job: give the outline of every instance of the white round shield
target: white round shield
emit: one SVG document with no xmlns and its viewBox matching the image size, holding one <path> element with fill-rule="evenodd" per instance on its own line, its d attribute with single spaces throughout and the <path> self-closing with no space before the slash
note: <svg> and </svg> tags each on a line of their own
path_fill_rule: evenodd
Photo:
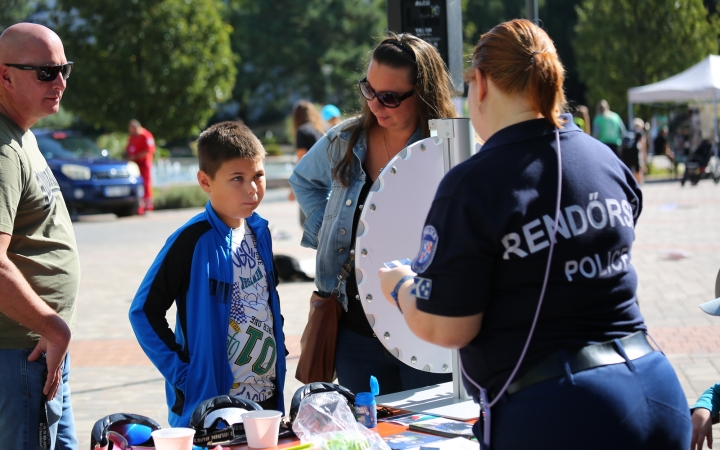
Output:
<svg viewBox="0 0 720 450">
<path fill-rule="evenodd" d="M 410 331 L 398 309 L 383 297 L 377 273 L 389 261 L 415 258 L 420 248 L 421 236 L 425 220 L 438 186 L 444 175 L 443 140 L 438 138 L 426 138 L 409 146 L 392 159 L 382 171 L 372 188 L 364 204 L 357 230 L 355 253 L 355 266 L 360 300 L 368 319 L 378 339 L 395 356 L 409 366 L 434 373 L 450 373 L 452 369 L 452 351 L 421 340 Z"/>
</svg>

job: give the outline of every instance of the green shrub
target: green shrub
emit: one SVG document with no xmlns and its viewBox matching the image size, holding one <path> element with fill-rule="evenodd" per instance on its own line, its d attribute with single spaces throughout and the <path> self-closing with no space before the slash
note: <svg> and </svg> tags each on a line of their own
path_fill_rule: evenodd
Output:
<svg viewBox="0 0 720 450">
<path fill-rule="evenodd" d="M 78 118 L 74 115 L 63 108 L 60 107 L 57 113 L 46 117 L 39 120 L 33 127 L 39 129 L 43 128 L 50 129 L 68 129 L 78 122 Z"/>
<path fill-rule="evenodd" d="M 154 199 L 153 201 L 155 210 L 170 209 L 188 208 L 195 207 L 202 207 L 208 202 L 208 195 L 197 185 L 191 185 L 189 186 L 171 186 L 153 189 Z"/>
<path fill-rule="evenodd" d="M 160 146 L 156 147 L 156 152 L 154 157 L 157 159 L 157 158 L 161 158 L 165 159 L 170 157 L 171 155 L 170 151 L 163 147 L 158 147 Z"/>
<path fill-rule="evenodd" d="M 261 141 L 269 157 L 270 156 L 278 156 L 283 155 L 282 150 L 275 137 L 271 134 L 268 136 L 267 134 Z"/>
<path fill-rule="evenodd" d="M 128 140 L 128 133 L 124 132 L 114 132 L 110 133 L 105 133 L 97 138 L 97 145 L 102 149 L 107 149 L 109 153 L 109 157 L 115 159 L 126 159 L 126 148 Z M 158 145 L 156 148 L 155 158 L 170 158 L 170 151 Z"/>
<path fill-rule="evenodd" d="M 97 138 L 97 145 L 102 149 L 108 150 L 110 157 L 116 159 L 125 159 L 126 154 L 125 150 L 128 140 L 128 133 L 124 132 L 114 132 L 110 133 L 105 133 Z"/>
</svg>

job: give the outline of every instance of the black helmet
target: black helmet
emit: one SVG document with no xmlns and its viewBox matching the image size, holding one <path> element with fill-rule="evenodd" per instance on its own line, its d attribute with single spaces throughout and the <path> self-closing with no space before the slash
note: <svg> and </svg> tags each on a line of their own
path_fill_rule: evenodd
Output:
<svg viewBox="0 0 720 450">
<path fill-rule="evenodd" d="M 217 445 L 238 445 L 246 443 L 246 438 L 241 416 L 242 413 L 257 410 L 262 410 L 261 406 L 254 402 L 240 396 L 222 395 L 205 400 L 196 407 L 191 417 L 190 427 L 197 430 L 193 440 L 194 445 L 202 447 L 213 447 Z"/>
<path fill-rule="evenodd" d="M 104 417 L 95 422 L 91 432 L 91 450 L 98 449 L 114 449 L 116 443 L 118 448 L 127 446 L 138 447 L 155 447 L 151 436 L 151 432 L 160 429 L 160 425 L 152 419 L 141 415 L 125 413 L 116 413 Z"/>
<path fill-rule="evenodd" d="M 325 382 L 311 382 L 299 388 L 294 395 L 292 401 L 289 415 L 290 417 L 290 424 L 294 423 L 296 417 L 302 400 L 307 396 L 323 392 L 337 392 L 344 396 L 351 410 L 354 408 L 355 396 L 350 390 L 342 386 L 336 384 Z"/>
</svg>

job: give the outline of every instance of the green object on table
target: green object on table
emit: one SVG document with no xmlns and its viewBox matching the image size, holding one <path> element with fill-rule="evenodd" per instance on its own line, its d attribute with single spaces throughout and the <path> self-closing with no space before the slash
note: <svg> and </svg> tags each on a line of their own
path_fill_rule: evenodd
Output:
<svg viewBox="0 0 720 450">
<path fill-rule="evenodd" d="M 301 450 L 308 449 L 312 448 L 313 444 L 311 443 L 307 443 L 305 444 L 298 445 L 296 446 L 290 447 L 284 450 Z"/>
<path fill-rule="evenodd" d="M 324 450 L 369 450 L 370 446 L 365 437 L 356 435 L 348 435 L 344 433 L 337 433 L 335 436 L 323 443 L 321 449 Z"/>
</svg>

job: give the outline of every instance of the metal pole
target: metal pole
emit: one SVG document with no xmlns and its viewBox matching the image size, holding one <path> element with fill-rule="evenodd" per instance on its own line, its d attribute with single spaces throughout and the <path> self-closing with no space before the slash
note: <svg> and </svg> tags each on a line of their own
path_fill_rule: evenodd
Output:
<svg viewBox="0 0 720 450">
<path fill-rule="evenodd" d="M 327 104 L 331 103 L 330 100 L 330 79 L 329 75 L 325 75 L 325 103 Z"/>
<path fill-rule="evenodd" d="M 719 175 L 718 174 L 719 169 L 718 166 L 720 162 L 718 160 L 718 138 L 719 140 L 718 131 L 718 108 L 717 87 L 714 90 L 714 129 L 713 150 L 715 161 L 714 176 L 714 180 L 717 180 Z"/>
<path fill-rule="evenodd" d="M 464 89 L 463 70 L 464 66 L 463 55 L 462 24 L 462 10 L 460 0 L 446 0 L 447 20 L 448 67 L 453 83 L 454 93 L 459 96 L 463 95 Z"/>
<path fill-rule="evenodd" d="M 535 22 L 536 18 L 534 15 L 535 13 L 535 8 L 534 4 L 535 0 L 525 0 L 525 8 L 527 17 L 527 21 L 528 20 Z"/>
<path fill-rule="evenodd" d="M 475 132 L 469 118 L 455 118 L 453 119 L 435 119 L 429 121 L 429 126 L 431 137 L 439 138 L 443 139 L 444 154 L 443 159 L 445 174 L 453 167 L 470 158 L 475 152 Z M 452 358 L 453 386 L 453 399 L 466 400 L 469 398 L 462 382 L 462 376 L 460 372 L 459 351 L 453 349 Z"/>
<path fill-rule="evenodd" d="M 334 66 L 330 64 L 325 64 L 321 66 L 321 72 L 323 73 L 325 80 L 325 104 L 331 103 L 330 94 L 330 76 L 334 68 Z"/>
<path fill-rule="evenodd" d="M 539 26 L 539 22 L 540 20 L 539 15 L 538 4 L 538 0 L 533 0 L 533 19 L 535 24 Z"/>
</svg>

